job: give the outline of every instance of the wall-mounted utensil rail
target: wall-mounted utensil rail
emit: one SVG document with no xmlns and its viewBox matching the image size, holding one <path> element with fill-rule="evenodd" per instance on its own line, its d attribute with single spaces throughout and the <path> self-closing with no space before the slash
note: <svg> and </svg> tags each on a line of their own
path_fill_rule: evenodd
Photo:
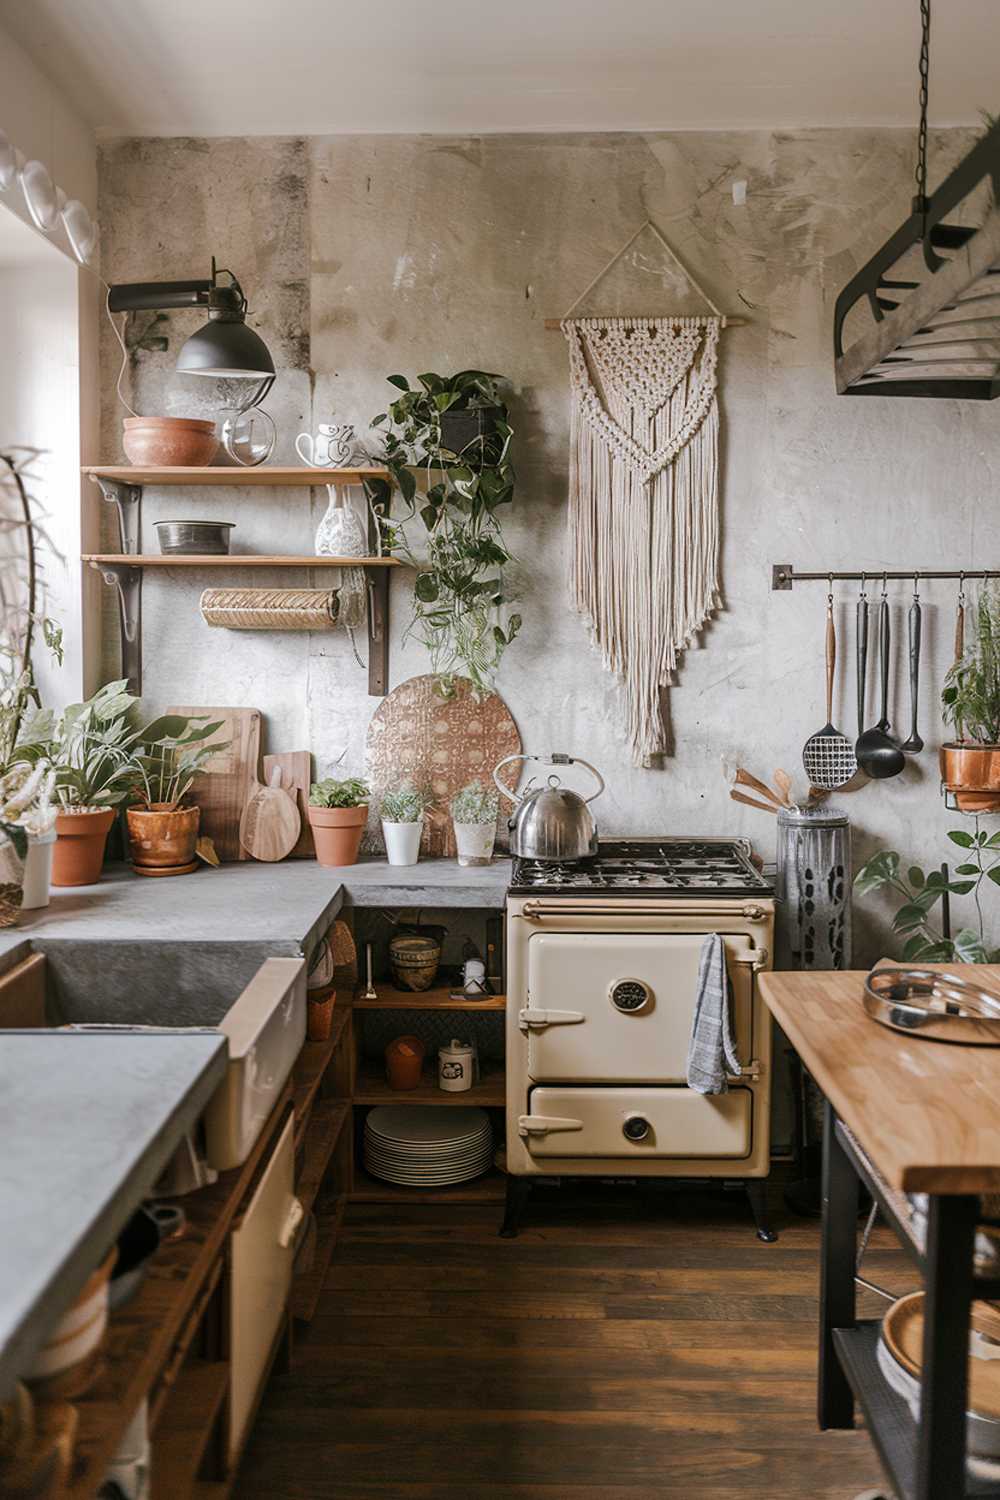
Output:
<svg viewBox="0 0 1000 1500">
<path fill-rule="evenodd" d="M 790 591 L 796 582 L 819 582 L 828 583 L 846 581 L 875 583 L 892 580 L 916 581 L 947 580 L 968 581 L 994 579 L 1000 580 L 1000 568 L 980 570 L 947 570 L 918 568 L 892 569 L 871 568 L 863 570 L 796 571 L 793 564 L 773 564 L 772 569 L 772 591 Z"/>
</svg>

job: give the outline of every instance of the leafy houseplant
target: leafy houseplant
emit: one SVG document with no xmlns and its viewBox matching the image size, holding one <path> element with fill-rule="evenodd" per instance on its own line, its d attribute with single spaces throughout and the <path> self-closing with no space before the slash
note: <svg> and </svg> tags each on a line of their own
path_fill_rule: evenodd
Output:
<svg viewBox="0 0 1000 1500">
<path fill-rule="evenodd" d="M 141 753 L 137 756 L 138 780 L 132 791 L 138 805 L 127 808 L 126 815 L 131 856 L 136 872 L 189 872 L 195 864 L 201 809 L 196 805 L 181 806 L 197 775 L 204 770 L 208 761 L 227 745 L 214 741 L 208 744 L 223 722 L 168 716 L 146 729 L 141 736 Z"/>
<path fill-rule="evenodd" d="M 426 794 L 411 783 L 405 782 L 396 788 L 387 790 L 382 796 L 380 810 L 388 862 L 392 865 L 412 865 L 417 863 L 424 821 L 424 814 L 431 801 Z"/>
<path fill-rule="evenodd" d="M 47 760 L 54 770 L 57 842 L 53 863 L 53 883 L 59 885 L 90 884 L 99 877 L 105 843 L 116 809 L 147 783 L 151 764 L 180 744 L 203 738 L 216 730 L 219 724 L 195 731 L 192 720 L 176 715 L 165 715 L 144 726 L 136 724 L 138 699 L 128 692 L 125 680 L 105 684 L 89 701 L 67 707 L 58 719 L 50 710 L 39 710 L 22 725 L 15 752 L 17 759 L 32 764 Z"/>
<path fill-rule="evenodd" d="M 989 583 L 981 591 L 975 613 L 975 633 L 972 646 L 949 670 L 942 693 L 943 717 L 955 728 L 955 741 L 943 745 L 940 752 L 942 782 L 955 796 L 957 806 L 965 812 L 988 811 L 1000 807 L 1000 593 Z"/>
<path fill-rule="evenodd" d="M 896 851 L 881 851 L 868 861 L 855 878 L 855 887 L 861 895 L 883 889 L 894 893 L 903 900 L 893 920 L 893 930 L 905 939 L 900 958 L 906 961 L 986 963 L 1000 962 L 1000 948 L 991 948 L 987 941 L 981 898 L 985 881 L 1000 886 L 1000 831 L 989 836 L 978 828 L 978 818 L 975 835 L 963 830 L 949 830 L 948 838 L 967 853 L 967 859 L 956 867 L 954 880 L 938 869 L 925 872 L 920 866 L 912 865 L 903 874 L 901 857 Z M 946 892 L 961 895 L 974 894 L 978 920 L 976 928 L 966 928 L 950 939 L 932 925 L 930 914 Z"/>
<path fill-rule="evenodd" d="M 359 778 L 334 779 L 328 778 L 311 785 L 308 812 L 309 822 L 313 832 L 318 862 L 327 868 L 356 863 L 362 835 L 367 822 L 370 790 L 366 782 Z"/>
<path fill-rule="evenodd" d="M 449 805 L 454 827 L 459 865 L 464 866 L 488 865 L 492 860 L 499 803 L 498 795 L 495 790 L 475 781 L 467 785 L 454 795 Z"/>
<path fill-rule="evenodd" d="M 502 569 L 512 560 L 505 544 L 498 511 L 512 500 L 515 475 L 509 457 L 512 432 L 499 391 L 500 375 L 469 369 L 447 377 L 429 373 L 419 376 L 419 388 L 412 389 L 404 375 L 387 377 L 401 393 L 371 425 L 385 428 L 381 458 L 393 479 L 366 481 L 374 507 L 388 519 L 395 488 L 409 509 L 389 535 L 405 559 L 416 568 L 413 629 L 428 650 L 443 697 L 452 694 L 456 676 L 468 676 L 478 693 L 490 690 L 504 652 L 521 628 L 521 616 L 509 612 Z M 427 490 L 418 511 L 416 469 L 426 472 Z M 421 543 L 414 546 L 405 528 L 418 519 L 423 528 Z"/>
</svg>

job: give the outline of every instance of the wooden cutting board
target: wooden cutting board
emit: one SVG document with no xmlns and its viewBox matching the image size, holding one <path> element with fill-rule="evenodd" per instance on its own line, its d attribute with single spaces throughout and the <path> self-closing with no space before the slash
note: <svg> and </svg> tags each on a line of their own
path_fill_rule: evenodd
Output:
<svg viewBox="0 0 1000 1500">
<path fill-rule="evenodd" d="M 241 816 L 239 835 L 241 845 L 254 859 L 265 862 L 276 862 L 285 858 L 294 846 L 300 832 L 301 822 L 294 793 L 282 787 L 282 772 L 280 766 L 273 766 L 266 785 L 255 781 Z"/>
<path fill-rule="evenodd" d="M 434 691 L 436 677 L 426 674 L 401 683 L 381 702 L 368 726 L 366 746 L 367 767 L 373 794 L 373 817 L 378 830 L 378 803 L 384 791 L 407 780 L 431 793 L 435 805 L 426 815 L 420 853 L 430 857 L 455 857 L 456 850 L 448 803 L 455 792 L 474 780 L 492 787 L 492 768 L 507 755 L 521 753 L 521 738 L 508 708 L 498 694 L 490 693 L 476 701 L 470 681 L 458 679 L 454 696 L 444 700 Z M 512 807 L 502 799 L 498 814 L 498 848 L 507 849 L 507 821 Z M 504 780 L 513 789 L 518 783 L 520 768 L 516 763 L 504 769 Z"/>
<path fill-rule="evenodd" d="M 191 796 L 201 809 L 200 834 L 211 838 L 221 861 L 231 862 L 250 858 L 239 842 L 240 818 L 251 790 L 256 781 L 260 750 L 261 712 L 254 708 L 187 707 L 169 707 L 166 712 L 223 721 L 220 728 L 209 743 L 229 744 L 209 760 L 207 773 L 196 776 Z"/>
<path fill-rule="evenodd" d="M 295 858 L 315 858 L 315 847 L 307 811 L 310 786 L 312 781 L 312 759 L 310 751 L 293 751 L 263 756 L 264 782 L 269 782 L 272 770 L 276 765 L 283 771 L 282 785 L 292 791 L 298 807 L 301 823 L 300 834 L 288 857 Z"/>
</svg>

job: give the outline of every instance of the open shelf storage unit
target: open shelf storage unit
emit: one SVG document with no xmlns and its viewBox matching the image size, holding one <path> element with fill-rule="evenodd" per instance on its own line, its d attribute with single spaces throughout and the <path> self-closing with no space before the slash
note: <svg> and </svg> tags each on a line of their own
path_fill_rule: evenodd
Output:
<svg viewBox="0 0 1000 1500">
<path fill-rule="evenodd" d="M 506 995 L 494 995 L 478 1000 L 453 995 L 451 988 L 443 985 L 419 993 L 395 990 L 387 982 L 379 982 L 377 1000 L 365 999 L 362 990 L 357 988 L 349 1010 L 353 1035 L 350 1049 L 352 1058 L 351 1099 L 355 1110 L 388 1104 L 434 1107 L 481 1107 L 499 1113 L 501 1140 L 505 1106 L 505 1067 L 502 1061 L 487 1060 L 482 1063 L 480 1081 L 467 1091 L 452 1093 L 438 1088 L 434 1058 L 427 1061 L 421 1083 L 416 1090 L 401 1091 L 390 1089 L 378 1060 L 361 1055 L 361 1026 L 354 1027 L 354 1016 L 375 1011 L 503 1014 L 506 1009 Z M 505 1177 L 497 1168 L 469 1182 L 436 1188 L 396 1186 L 370 1176 L 355 1156 L 348 1197 L 353 1201 L 376 1203 L 502 1203 L 505 1195 Z M 361 1121 L 356 1119 L 354 1133 L 357 1143 L 362 1139 Z"/>
<path fill-rule="evenodd" d="M 312 1321 L 334 1249 L 353 1163 L 353 1111 L 350 1104 L 349 1010 L 336 1011 L 328 1040 L 304 1043 L 290 1076 L 245 1163 L 182 1199 L 188 1223 L 181 1238 L 166 1241 L 152 1258 L 134 1297 L 111 1314 L 104 1342 L 93 1358 L 91 1384 L 81 1393 L 52 1391 L 36 1404 L 36 1433 L 43 1436 L 55 1420 L 70 1422 L 74 1435 L 62 1482 L 47 1484 L 44 1493 L 62 1500 L 94 1500 L 139 1403 L 148 1401 L 152 1500 L 228 1500 L 234 1492 L 243 1451 L 272 1368 L 289 1367 L 295 1323 Z M 290 1297 L 260 1376 L 255 1399 L 234 1448 L 229 1433 L 233 1381 L 231 1316 L 232 1241 L 290 1118 L 294 1118 L 294 1189 L 307 1215 L 315 1214 L 316 1232 L 310 1265 L 302 1264 L 306 1236 L 300 1228 Z M 46 1026 L 44 956 L 35 953 L 7 972 L 0 984 L 0 1029 Z"/>
<path fill-rule="evenodd" d="M 328 556 L 240 554 L 197 556 L 141 553 L 141 505 L 144 486 L 318 487 L 333 484 L 362 484 L 367 479 L 389 478 L 387 470 L 379 468 L 318 468 L 263 465 L 257 468 L 198 467 L 144 468 L 101 466 L 85 467 L 82 472 L 98 485 L 105 500 L 116 507 L 119 522 L 120 552 L 84 554 L 81 560 L 97 570 L 118 592 L 122 673 L 134 694 L 142 693 L 142 633 L 141 604 L 143 571 L 148 568 L 191 568 L 235 570 L 260 568 L 307 569 L 350 566 L 366 568 L 368 583 L 368 653 L 369 695 L 384 696 L 388 690 L 389 569 L 400 565 L 397 559 L 383 555 L 347 559 Z M 369 547 L 377 546 L 374 524 L 369 524 Z"/>
<path fill-rule="evenodd" d="M 972 1300 L 1000 1298 L 1000 1271 L 990 1277 L 976 1272 L 974 1260 L 975 1227 L 982 1221 L 978 1193 L 933 1193 L 929 1196 L 926 1237 L 916 1234 L 903 1196 L 886 1183 L 857 1140 L 827 1102 L 824 1136 L 819 1425 L 824 1429 L 853 1427 L 856 1402 L 897 1500 L 986 1500 L 1000 1500 L 1000 1480 L 979 1479 L 966 1470 L 969 1316 Z M 856 1319 L 856 1235 L 859 1187 L 864 1184 L 925 1282 L 925 1323 L 920 1423 L 915 1421 L 908 1404 L 887 1382 L 878 1364 L 880 1322 Z"/>
</svg>

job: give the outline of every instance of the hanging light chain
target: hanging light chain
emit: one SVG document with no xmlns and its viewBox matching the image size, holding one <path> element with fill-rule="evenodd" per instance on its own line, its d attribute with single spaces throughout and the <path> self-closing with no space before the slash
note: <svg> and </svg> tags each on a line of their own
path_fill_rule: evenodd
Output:
<svg viewBox="0 0 1000 1500">
<path fill-rule="evenodd" d="M 919 95 L 920 116 L 918 130 L 917 159 L 915 175 L 918 197 L 926 202 L 927 195 L 927 123 L 929 88 L 929 56 L 931 13 L 931 0 L 920 0 L 921 28 L 921 43 L 919 59 L 920 88 Z"/>
</svg>

